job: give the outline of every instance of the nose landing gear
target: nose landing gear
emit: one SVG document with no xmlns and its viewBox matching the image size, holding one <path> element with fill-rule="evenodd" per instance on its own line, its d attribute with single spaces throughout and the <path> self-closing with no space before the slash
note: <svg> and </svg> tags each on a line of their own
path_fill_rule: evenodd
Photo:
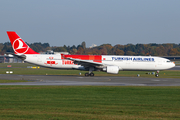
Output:
<svg viewBox="0 0 180 120">
<path fill-rule="evenodd" d="M 159 73 L 158 75 L 159 71 L 157 71 L 155 75 L 157 77 L 159 77 Z"/>
</svg>

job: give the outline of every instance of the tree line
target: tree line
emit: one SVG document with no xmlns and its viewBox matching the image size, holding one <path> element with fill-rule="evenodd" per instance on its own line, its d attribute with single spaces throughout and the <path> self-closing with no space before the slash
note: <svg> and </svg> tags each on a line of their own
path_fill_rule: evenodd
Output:
<svg viewBox="0 0 180 120">
<path fill-rule="evenodd" d="M 87 54 L 92 55 L 135 55 L 150 56 L 148 55 L 157 56 L 180 56 L 180 44 L 169 44 L 171 43 L 163 44 L 158 44 L 154 43 L 146 44 L 135 44 L 137 45 L 132 44 L 122 45 L 118 44 L 114 46 L 113 46 L 110 44 L 103 44 L 99 46 L 91 48 L 88 48 L 87 49 L 85 41 L 80 44 L 76 46 L 75 45 L 71 46 L 67 46 L 65 45 L 60 47 L 54 46 L 50 47 L 49 43 L 42 43 L 38 42 L 40 43 L 33 43 L 29 44 L 27 43 L 34 51 L 39 52 L 45 52 L 48 50 L 52 50 L 55 52 L 68 52 L 71 54 L 78 54 L 83 55 Z M 12 46 L 11 46 L 10 42 L 6 42 L 4 43 L 0 43 L 0 54 L 2 55 L 6 53 L 7 52 L 13 52 Z"/>
</svg>

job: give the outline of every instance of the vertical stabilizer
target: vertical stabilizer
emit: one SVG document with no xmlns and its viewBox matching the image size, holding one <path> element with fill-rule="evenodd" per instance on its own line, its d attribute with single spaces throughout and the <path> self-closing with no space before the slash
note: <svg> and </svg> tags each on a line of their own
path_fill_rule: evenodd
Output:
<svg viewBox="0 0 180 120">
<path fill-rule="evenodd" d="M 8 36 L 10 40 L 12 46 L 15 53 L 16 54 L 40 54 L 34 51 L 20 38 L 16 33 L 17 32 L 11 31 L 7 31 Z"/>
</svg>

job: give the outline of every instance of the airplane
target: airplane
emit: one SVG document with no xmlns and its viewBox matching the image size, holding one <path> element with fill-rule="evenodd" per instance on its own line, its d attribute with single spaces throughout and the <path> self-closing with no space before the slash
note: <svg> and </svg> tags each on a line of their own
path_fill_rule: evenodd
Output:
<svg viewBox="0 0 180 120">
<path fill-rule="evenodd" d="M 7 31 L 7 34 L 10 40 L 12 47 L 14 51 L 13 55 L 29 63 L 41 66 L 50 68 L 65 69 L 73 69 L 89 71 L 90 72 L 85 73 L 85 76 L 94 76 L 93 70 L 94 71 L 103 71 L 112 74 L 118 74 L 120 70 L 121 71 L 123 70 L 140 71 L 157 71 L 155 75 L 157 78 L 158 76 L 159 70 L 164 70 L 169 69 L 175 66 L 174 62 L 172 62 L 168 59 L 160 57 L 154 56 L 128 56 L 108 55 L 81 55 L 61 54 L 40 54 L 31 49 L 18 35 L 16 32 L 12 31 Z"/>
</svg>

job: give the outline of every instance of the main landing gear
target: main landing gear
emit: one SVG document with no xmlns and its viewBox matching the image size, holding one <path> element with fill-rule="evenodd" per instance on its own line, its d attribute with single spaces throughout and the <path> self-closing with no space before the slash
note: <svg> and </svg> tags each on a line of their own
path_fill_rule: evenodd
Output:
<svg viewBox="0 0 180 120">
<path fill-rule="evenodd" d="M 89 73 L 85 73 L 85 76 L 92 76 L 90 77 L 94 76 L 93 70 L 94 72 L 94 67 L 90 67 L 89 69 Z"/>
<path fill-rule="evenodd" d="M 90 72 L 92 73 L 85 73 L 85 76 L 94 76 L 94 73 Z"/>
</svg>

